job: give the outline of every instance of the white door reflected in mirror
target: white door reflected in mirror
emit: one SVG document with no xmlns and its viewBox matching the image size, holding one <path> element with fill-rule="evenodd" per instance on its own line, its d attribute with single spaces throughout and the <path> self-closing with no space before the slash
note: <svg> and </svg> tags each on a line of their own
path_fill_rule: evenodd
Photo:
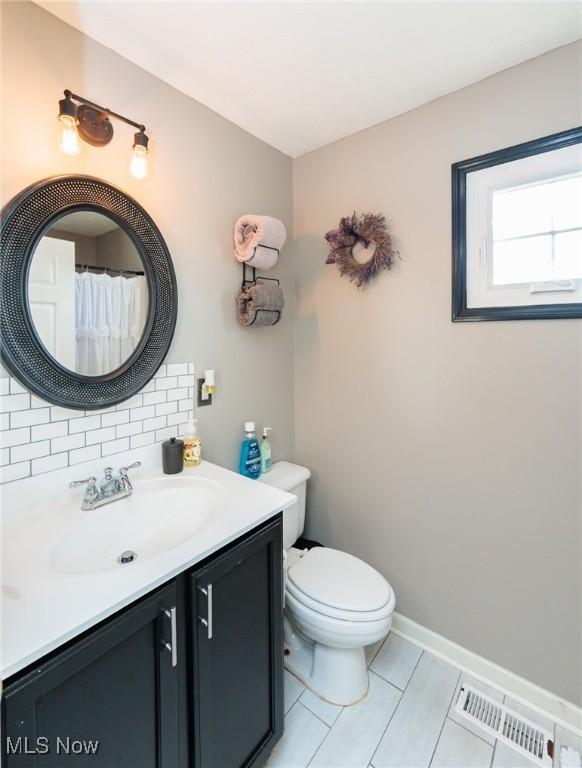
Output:
<svg viewBox="0 0 582 768">
<path fill-rule="evenodd" d="M 31 317 L 38 336 L 50 355 L 67 369 L 89 377 L 108 374 L 122 366 L 131 356 L 142 338 L 148 311 L 149 293 L 142 260 L 132 240 L 112 218 L 92 209 L 69 213 L 58 219 L 42 237 L 33 255 L 28 278 L 28 299 Z"/>
</svg>

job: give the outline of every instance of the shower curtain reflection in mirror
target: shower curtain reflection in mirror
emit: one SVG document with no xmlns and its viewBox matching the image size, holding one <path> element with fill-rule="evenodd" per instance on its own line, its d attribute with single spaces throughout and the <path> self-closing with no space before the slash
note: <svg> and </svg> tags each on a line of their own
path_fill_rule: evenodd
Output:
<svg viewBox="0 0 582 768">
<path fill-rule="evenodd" d="M 139 342 L 143 331 L 147 310 L 147 284 L 144 276 L 126 277 L 122 275 L 112 277 L 108 274 L 85 271 L 75 274 L 75 368 L 77 373 L 89 376 L 98 376 L 116 369 L 128 359 Z"/>
<path fill-rule="evenodd" d="M 143 262 L 132 240 L 118 224 L 106 215 L 93 210 L 84 210 L 67 214 L 57 220 L 40 240 L 32 257 L 28 278 L 28 300 L 31 318 L 38 336 L 45 348 L 63 367 L 85 376 L 93 377 L 105 375 L 120 368 L 130 357 L 140 342 L 148 315 L 149 293 Z"/>
</svg>

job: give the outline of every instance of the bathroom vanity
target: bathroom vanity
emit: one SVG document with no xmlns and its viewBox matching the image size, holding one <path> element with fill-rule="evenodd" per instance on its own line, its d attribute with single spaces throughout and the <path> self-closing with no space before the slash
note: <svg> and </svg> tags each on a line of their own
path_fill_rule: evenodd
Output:
<svg viewBox="0 0 582 768">
<path fill-rule="evenodd" d="M 69 541 L 75 526 L 92 526 L 91 514 L 79 510 L 80 496 L 71 493 L 62 510 L 44 530 L 38 512 L 21 510 L 22 521 L 12 512 L 4 524 L 3 615 L 3 718 L 4 766 L 63 766 L 67 755 L 75 755 L 71 764 L 123 768 L 237 767 L 262 765 L 283 731 L 282 551 L 282 512 L 295 498 L 204 462 L 196 479 L 221 489 L 211 520 L 192 537 L 165 551 L 141 559 L 139 549 L 136 561 L 125 565 L 112 560 L 88 558 L 90 572 L 63 556 L 63 542 Z M 147 521 L 146 489 L 167 483 L 169 502 L 180 503 L 175 489 L 180 480 L 162 477 L 152 457 L 135 476 L 135 495 L 100 509 L 104 530 L 115 517 L 120 521 L 142 507 Z M 42 548 L 28 570 L 14 553 L 26 539 Z M 35 490 L 22 482 L 24 499 Z M 72 474 L 69 467 L 56 475 Z M 34 516 L 38 525 L 28 527 Z"/>
</svg>

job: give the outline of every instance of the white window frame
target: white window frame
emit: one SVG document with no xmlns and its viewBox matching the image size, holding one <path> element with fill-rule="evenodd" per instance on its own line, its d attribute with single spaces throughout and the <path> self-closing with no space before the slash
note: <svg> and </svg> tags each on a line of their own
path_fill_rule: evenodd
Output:
<svg viewBox="0 0 582 768">
<path fill-rule="evenodd" d="M 543 286 L 529 282 L 500 285 L 493 284 L 493 249 L 492 212 L 493 196 L 496 191 L 549 181 L 558 177 L 571 176 L 582 172 L 582 153 L 580 144 L 490 167 L 468 175 L 466 199 L 467 233 L 467 307 L 526 306 L 544 303 L 582 303 L 582 279 L 571 280 L 574 290 L 563 290 L 561 286 L 549 283 Z"/>
<path fill-rule="evenodd" d="M 548 318 L 582 318 L 582 279 L 555 283 L 493 284 L 492 200 L 494 192 L 533 184 L 582 172 L 582 126 L 560 133 L 457 163 L 452 166 L 453 248 L 452 320 L 459 321 Z"/>
</svg>

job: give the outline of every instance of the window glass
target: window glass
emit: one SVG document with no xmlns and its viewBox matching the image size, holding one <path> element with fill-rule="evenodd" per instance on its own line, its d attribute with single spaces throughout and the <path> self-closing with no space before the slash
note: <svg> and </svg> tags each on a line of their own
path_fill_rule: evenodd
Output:
<svg viewBox="0 0 582 768">
<path fill-rule="evenodd" d="M 506 285 L 582 278 L 582 174 L 577 174 L 548 180 L 515 188 L 497 190 L 492 193 L 492 218 L 491 223 L 493 246 L 492 285 Z"/>
</svg>

